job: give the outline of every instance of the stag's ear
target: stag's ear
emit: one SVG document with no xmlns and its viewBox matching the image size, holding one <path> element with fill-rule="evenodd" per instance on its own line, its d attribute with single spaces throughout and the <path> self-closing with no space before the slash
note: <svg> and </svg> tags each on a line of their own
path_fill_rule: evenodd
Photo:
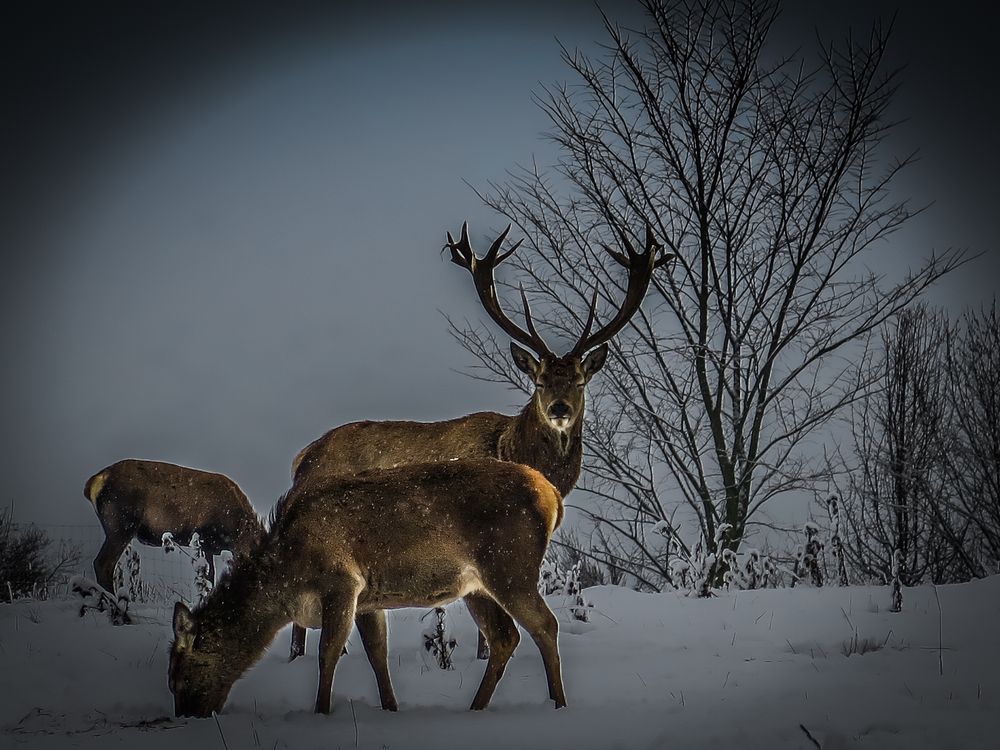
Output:
<svg viewBox="0 0 1000 750">
<path fill-rule="evenodd" d="M 515 365 L 518 369 L 527 374 L 534 380 L 536 380 L 540 365 L 537 359 L 529 352 L 512 341 L 510 347 L 511 354 Z"/>
<path fill-rule="evenodd" d="M 589 353 L 582 361 L 582 367 L 586 380 L 590 380 L 604 365 L 606 361 L 608 352 L 608 346 L 606 343 L 601 345 Z"/>
<path fill-rule="evenodd" d="M 175 605 L 173 617 L 173 626 L 176 648 L 181 651 L 188 651 L 192 650 L 196 631 L 196 625 L 190 610 L 183 602 L 178 601 Z"/>
</svg>

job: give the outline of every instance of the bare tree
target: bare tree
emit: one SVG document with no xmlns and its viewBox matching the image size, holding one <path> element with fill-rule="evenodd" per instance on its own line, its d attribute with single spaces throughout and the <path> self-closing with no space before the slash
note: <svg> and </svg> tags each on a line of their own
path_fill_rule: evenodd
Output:
<svg viewBox="0 0 1000 750">
<path fill-rule="evenodd" d="M 886 115 L 896 87 L 896 72 L 884 70 L 888 30 L 876 25 L 867 37 L 819 47 L 815 65 L 798 56 L 776 57 L 767 41 L 779 9 L 775 3 L 647 0 L 645 27 L 626 30 L 605 17 L 608 42 L 597 58 L 564 48 L 563 55 L 575 81 L 543 89 L 538 98 L 563 157 L 549 170 L 536 164 L 516 169 L 480 197 L 521 229 L 531 250 L 514 258 L 521 281 L 529 278 L 546 323 L 567 336 L 579 327 L 595 291 L 604 311 L 621 298 L 623 283 L 600 246 L 642 241 L 632 228 L 647 225 L 678 259 L 670 276 L 655 278 L 646 306 L 612 345 L 606 376 L 595 391 L 581 487 L 591 498 L 581 506 L 605 541 L 601 563 L 628 574 L 638 587 L 656 589 L 672 584 L 671 565 L 677 558 L 693 562 L 698 547 L 716 585 L 724 572 L 722 550 L 736 551 L 768 502 L 779 495 L 809 489 L 824 472 L 809 439 L 858 394 L 855 370 L 868 335 L 912 302 L 929 284 L 964 261 L 961 252 L 947 251 L 888 283 L 866 267 L 864 260 L 914 213 L 894 195 L 893 182 L 912 157 L 892 161 L 883 157 L 883 143 L 893 124 Z M 482 364 L 481 376 L 524 385 L 490 335 L 456 329 L 457 336 Z"/>
<path fill-rule="evenodd" d="M 946 347 L 954 329 L 943 314 L 919 305 L 901 314 L 895 326 L 883 332 L 883 356 L 874 366 L 877 387 L 853 407 L 852 428 L 857 465 L 849 475 L 848 490 L 845 496 L 849 535 L 846 552 L 862 577 L 889 582 L 898 568 L 901 584 L 909 586 L 928 580 L 935 582 L 966 580 L 971 576 L 969 561 L 970 526 L 952 508 L 956 498 L 953 472 L 955 415 L 949 395 Z"/>
<path fill-rule="evenodd" d="M 953 473 L 955 507 L 973 528 L 975 546 L 968 555 L 968 563 L 975 576 L 981 576 L 1000 572 L 1000 326 L 994 301 L 989 311 L 967 311 L 955 336 L 949 339 L 948 367 L 951 397 L 954 404 L 955 426 Z"/>
</svg>

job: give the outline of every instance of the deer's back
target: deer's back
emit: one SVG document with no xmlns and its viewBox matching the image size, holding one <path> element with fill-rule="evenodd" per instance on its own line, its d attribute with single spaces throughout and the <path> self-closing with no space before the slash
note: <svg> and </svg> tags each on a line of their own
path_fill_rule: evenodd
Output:
<svg viewBox="0 0 1000 750">
<path fill-rule="evenodd" d="M 365 421 L 352 423 L 332 429 L 300 451 L 293 461 L 292 472 L 294 481 L 311 474 L 326 476 L 349 474 L 374 469 L 387 469 L 410 464 L 440 462 L 461 459 L 497 457 L 500 436 L 514 417 L 492 412 L 479 412 L 454 419 L 434 422 L 394 421 Z"/>
<path fill-rule="evenodd" d="M 245 525 L 253 525 L 257 517 L 247 498 L 234 481 L 221 474 L 194 469 L 164 462 L 133 459 L 125 459 L 109 466 L 90 478 L 85 487 L 85 495 L 90 499 L 103 523 L 128 527 L 138 525 L 141 541 L 158 544 L 160 535 L 167 531 L 173 532 L 181 543 L 186 543 L 192 532 L 212 528 L 235 530 Z"/>
<path fill-rule="evenodd" d="M 316 478 L 297 485 L 287 499 L 275 525 L 274 540 L 281 561 L 278 567 L 297 580 L 294 590 L 322 596 L 322 589 L 342 571 L 364 582 L 358 605 L 361 610 L 430 605 L 452 600 L 478 588 L 512 584 L 534 586 L 549 537 L 561 518 L 562 508 L 559 492 L 537 471 L 522 465 L 485 459 L 414 465 L 333 478 Z"/>
</svg>

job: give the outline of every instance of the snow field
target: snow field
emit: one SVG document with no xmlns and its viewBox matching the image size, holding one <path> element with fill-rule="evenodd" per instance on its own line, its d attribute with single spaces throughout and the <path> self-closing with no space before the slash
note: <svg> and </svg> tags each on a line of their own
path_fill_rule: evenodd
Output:
<svg viewBox="0 0 1000 750">
<path fill-rule="evenodd" d="M 1000 576 L 960 585 L 904 590 L 903 613 L 888 613 L 888 587 L 804 588 L 734 592 L 703 600 L 610 587 L 589 588 L 584 594 L 595 606 L 590 623 L 568 622 L 568 597 L 547 597 L 561 623 L 560 643 L 569 708 L 555 712 L 548 698 L 538 648 L 524 635 L 488 710 L 477 714 L 467 710 L 486 664 L 475 659 L 476 631 L 461 602 L 448 607 L 449 625 L 458 640 L 454 672 L 430 667 L 420 647 L 424 610 L 402 610 L 390 613 L 390 667 L 401 709 L 396 715 L 380 710 L 374 680 L 356 632 L 337 669 L 332 715 L 314 716 L 317 631 L 310 631 L 307 657 L 286 664 L 289 630 L 284 629 L 261 661 L 237 683 L 219 720 L 174 719 L 166 674 L 172 604 L 137 606 L 140 624 L 114 628 L 102 614 L 77 615 L 78 605 L 68 600 L 0 605 L 0 743 L 1 747 L 62 748 L 141 747 L 146 748 L 426 748 L 448 746 L 486 748 L 816 748 L 800 725 L 824 748 L 1000 748 Z"/>
</svg>

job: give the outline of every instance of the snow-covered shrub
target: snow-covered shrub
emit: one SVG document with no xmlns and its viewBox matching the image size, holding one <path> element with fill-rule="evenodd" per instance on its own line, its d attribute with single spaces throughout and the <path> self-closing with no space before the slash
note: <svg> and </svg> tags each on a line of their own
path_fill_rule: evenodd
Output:
<svg viewBox="0 0 1000 750">
<path fill-rule="evenodd" d="M 174 540 L 171 532 L 164 532 L 161 538 L 161 546 L 165 554 L 169 554 L 178 550 L 177 544 Z"/>
<path fill-rule="evenodd" d="M 565 582 L 560 568 L 557 561 L 546 556 L 543 560 L 539 572 L 538 589 L 539 593 L 545 596 L 559 592 L 563 589 Z"/>
<path fill-rule="evenodd" d="M 112 625 L 125 625 L 133 623 L 128 613 L 129 605 L 129 599 L 124 594 L 124 589 L 120 589 L 120 595 L 116 596 L 108 592 L 96 583 L 82 576 L 74 576 L 70 582 L 71 591 L 82 599 L 79 614 L 82 618 L 88 609 L 107 613 Z"/>
<path fill-rule="evenodd" d="M 710 552 L 706 554 L 700 540 L 696 545 L 691 567 L 688 572 L 690 576 L 690 588 L 687 592 L 689 596 L 704 597 L 711 596 L 711 585 L 714 575 L 716 563 L 716 554 Z"/>
<path fill-rule="evenodd" d="M 770 556 L 762 556 L 762 588 L 775 588 L 779 586 L 781 582 L 781 578 L 780 571 L 777 565 Z"/>
<path fill-rule="evenodd" d="M 564 592 L 567 597 L 572 597 L 573 601 L 569 609 L 571 616 L 576 620 L 583 622 L 589 622 L 589 613 L 593 605 L 584 598 L 580 581 L 581 571 L 581 563 L 579 560 L 567 573 L 565 577 Z"/>
<path fill-rule="evenodd" d="M 741 567 L 737 553 L 730 549 L 723 549 L 721 557 L 725 570 L 723 577 L 723 582 L 726 588 L 733 590 L 743 590 L 749 588 L 749 583 Z"/>
<path fill-rule="evenodd" d="M 565 571 L 579 563 L 579 572 L 580 584 L 584 588 L 600 585 L 624 585 L 624 573 L 606 560 L 613 558 L 607 546 L 609 541 L 599 529 L 595 529 L 594 536 L 582 537 L 578 529 L 559 530 L 552 540 L 546 556 Z"/>
<path fill-rule="evenodd" d="M 115 595 L 119 598 L 126 597 L 131 601 L 149 601 L 153 598 L 151 587 L 144 583 L 141 576 L 141 559 L 138 550 L 129 542 L 122 556 L 116 564 L 113 575 L 113 581 L 115 589 Z"/>
<path fill-rule="evenodd" d="M 589 622 L 589 612 L 593 605 L 585 599 L 582 593 L 583 587 L 581 581 L 582 560 L 578 560 L 567 569 L 563 569 L 557 560 L 546 557 L 543 561 L 540 571 L 538 583 L 538 591 L 544 596 L 560 594 L 568 598 L 567 609 L 573 619 L 584 622 Z"/>
<path fill-rule="evenodd" d="M 53 543 L 43 531 L 33 526 L 21 527 L 13 522 L 11 510 L 0 511 L 0 601 L 12 601 L 17 598 L 30 597 L 38 599 L 47 598 L 50 586 L 65 576 L 66 572 L 79 562 L 79 549 L 62 543 Z"/>
<path fill-rule="evenodd" d="M 803 528 L 807 538 L 803 558 L 803 565 L 813 585 L 817 587 L 823 587 L 824 577 L 821 565 L 822 561 L 822 552 L 825 546 L 820 537 L 820 530 L 818 525 L 812 522 L 807 522 Z"/>
<path fill-rule="evenodd" d="M 753 590 L 763 588 L 775 588 L 782 584 L 781 569 L 770 556 L 755 548 L 749 548 L 744 552 L 738 553 L 725 548 L 722 553 L 722 559 L 726 569 L 723 579 L 727 588 L 731 590 Z"/>
<path fill-rule="evenodd" d="M 198 605 L 210 594 L 214 586 L 214 582 L 209 574 L 210 567 L 204 551 L 201 546 L 199 534 L 193 533 L 190 545 L 193 551 L 191 559 L 195 575 L 194 585 L 195 589 L 195 600 Z"/>
<path fill-rule="evenodd" d="M 791 584 L 792 588 L 798 583 L 809 581 L 813 586 L 823 587 L 824 577 L 822 566 L 822 553 L 825 546 L 820 537 L 820 530 L 818 525 L 810 520 L 804 524 L 803 531 L 806 537 L 805 545 L 797 545 L 794 554 L 793 576 Z"/>
<path fill-rule="evenodd" d="M 432 610 L 434 618 L 430 625 L 422 632 L 423 646 L 425 651 L 439 668 L 443 670 L 454 670 L 452 654 L 457 646 L 457 641 L 452 634 L 448 624 L 445 609 L 441 607 L 437 607 Z"/>
</svg>

